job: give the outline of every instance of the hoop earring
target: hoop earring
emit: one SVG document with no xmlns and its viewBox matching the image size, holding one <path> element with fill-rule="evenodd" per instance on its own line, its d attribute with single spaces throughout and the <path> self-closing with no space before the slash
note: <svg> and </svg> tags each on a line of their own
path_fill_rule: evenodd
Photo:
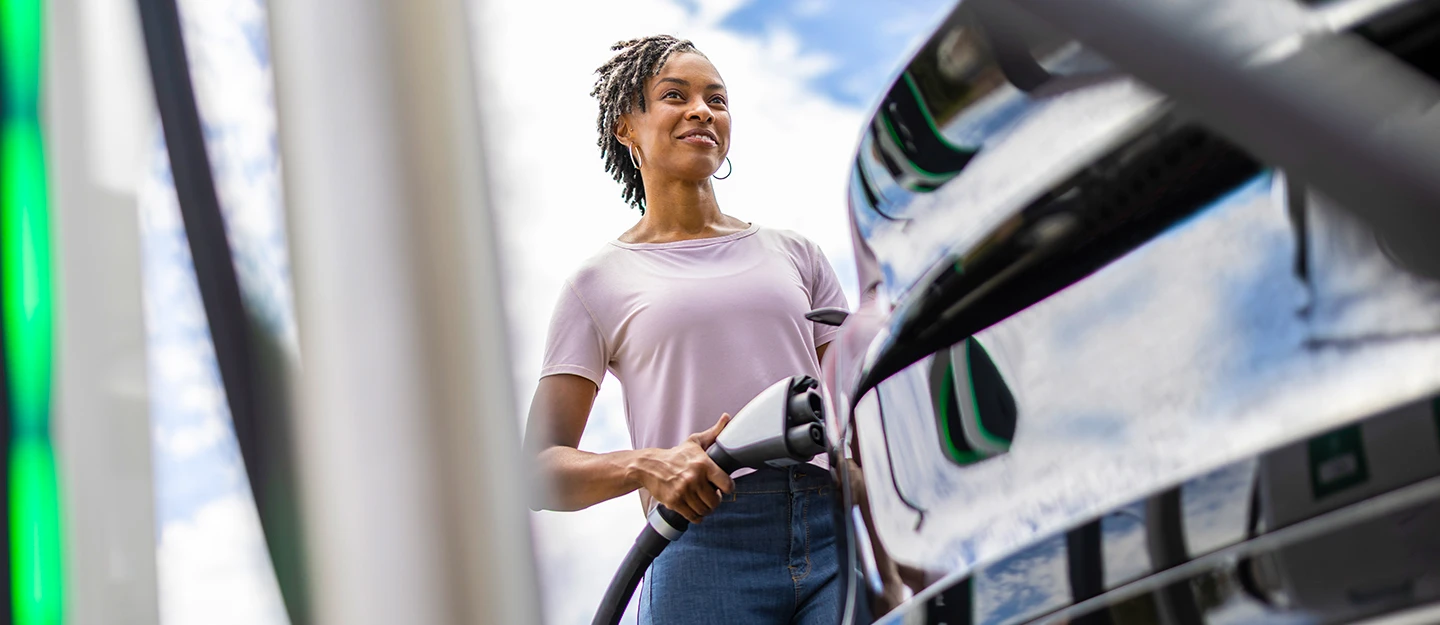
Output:
<svg viewBox="0 0 1440 625">
<path fill-rule="evenodd" d="M 729 167 L 725 176 L 711 176 L 718 180 L 723 180 L 729 177 L 733 172 L 733 164 L 730 160 L 726 155 L 725 162 Z"/>
<path fill-rule="evenodd" d="M 628 146 L 628 150 L 631 157 L 632 163 L 635 167 L 637 171 L 641 169 L 641 159 L 637 158 L 633 144 L 632 146 Z"/>
</svg>

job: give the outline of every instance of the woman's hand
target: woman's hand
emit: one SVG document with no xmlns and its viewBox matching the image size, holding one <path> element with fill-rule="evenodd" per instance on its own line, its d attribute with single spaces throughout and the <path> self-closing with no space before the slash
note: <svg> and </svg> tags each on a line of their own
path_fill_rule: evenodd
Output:
<svg viewBox="0 0 1440 625">
<path fill-rule="evenodd" d="M 678 446 L 667 449 L 651 449 L 636 459 L 631 471 L 633 480 L 648 491 L 652 497 L 687 519 L 690 523 L 701 523 L 702 517 L 716 510 L 720 502 L 720 492 L 731 493 L 734 487 L 733 480 L 708 457 L 705 450 L 711 445 L 730 420 L 730 415 L 724 413 L 714 426 L 704 431 L 693 434 Z"/>
<path fill-rule="evenodd" d="M 718 489 L 733 493 L 733 481 L 704 453 L 731 419 L 725 414 L 711 429 L 692 435 L 675 448 L 626 450 L 597 454 L 577 449 L 598 389 L 594 382 L 576 375 L 562 374 L 543 377 L 537 387 L 526 432 L 526 447 L 533 462 L 532 468 L 554 487 L 537 489 L 530 503 L 532 509 L 579 510 L 645 487 L 650 497 L 641 497 L 647 507 L 653 497 L 695 523 L 719 505 Z"/>
</svg>

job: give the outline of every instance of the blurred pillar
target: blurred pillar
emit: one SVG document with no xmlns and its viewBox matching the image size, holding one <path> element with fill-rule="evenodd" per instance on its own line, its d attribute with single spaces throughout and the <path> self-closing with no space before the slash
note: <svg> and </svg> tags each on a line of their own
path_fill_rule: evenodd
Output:
<svg viewBox="0 0 1440 625">
<path fill-rule="evenodd" d="M 50 0 L 46 5 L 45 69 L 42 117 L 48 148 L 55 289 L 55 347 L 52 432 L 56 442 L 64 545 L 64 622 L 74 625 L 149 625 L 158 622 L 154 506 L 144 333 L 141 300 L 140 257 L 136 189 L 142 170 L 144 139 L 153 136 L 153 113 L 133 3 L 95 0 Z"/>
<path fill-rule="evenodd" d="M 511 389 L 495 237 L 486 199 L 474 75 L 465 8 L 460 0 L 296 0 L 269 4 L 283 162 L 303 362 L 294 421 L 315 622 L 351 625 L 407 623 L 534 623 L 539 621 L 532 548 L 522 492 L 529 483 L 518 462 L 519 436 Z"/>
</svg>

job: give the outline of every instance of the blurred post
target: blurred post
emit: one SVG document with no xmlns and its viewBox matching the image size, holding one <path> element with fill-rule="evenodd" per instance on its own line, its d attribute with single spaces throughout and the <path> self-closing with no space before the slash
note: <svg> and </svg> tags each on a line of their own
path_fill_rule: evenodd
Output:
<svg viewBox="0 0 1440 625">
<path fill-rule="evenodd" d="M 530 480 L 517 463 L 519 450 L 495 240 L 484 184 L 479 115 L 465 8 L 460 0 L 299 0 L 269 4 L 279 119 L 303 361 L 294 419 L 314 621 L 334 624 L 539 623 L 532 545 L 522 495 Z"/>
<path fill-rule="evenodd" d="M 152 136 L 154 112 L 133 3 L 90 0 L 50 0 L 46 5 L 44 112 L 51 190 L 56 295 L 53 435 L 56 441 L 64 533 L 64 621 L 73 625 L 149 625 L 158 622 L 154 508 L 145 343 L 141 299 L 139 228 L 136 187 L 141 175 L 145 140 Z"/>
</svg>

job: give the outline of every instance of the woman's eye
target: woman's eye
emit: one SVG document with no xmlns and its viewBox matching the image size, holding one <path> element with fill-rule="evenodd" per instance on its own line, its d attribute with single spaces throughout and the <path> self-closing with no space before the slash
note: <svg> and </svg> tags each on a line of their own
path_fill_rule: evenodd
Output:
<svg viewBox="0 0 1440 625">
<path fill-rule="evenodd" d="M 682 95 L 676 91 L 671 91 L 665 93 L 661 98 L 664 99 L 674 97 L 679 97 Z"/>
<path fill-rule="evenodd" d="M 724 98 L 718 96 L 711 99 L 711 103 L 721 105 L 725 105 L 726 103 Z"/>
</svg>

